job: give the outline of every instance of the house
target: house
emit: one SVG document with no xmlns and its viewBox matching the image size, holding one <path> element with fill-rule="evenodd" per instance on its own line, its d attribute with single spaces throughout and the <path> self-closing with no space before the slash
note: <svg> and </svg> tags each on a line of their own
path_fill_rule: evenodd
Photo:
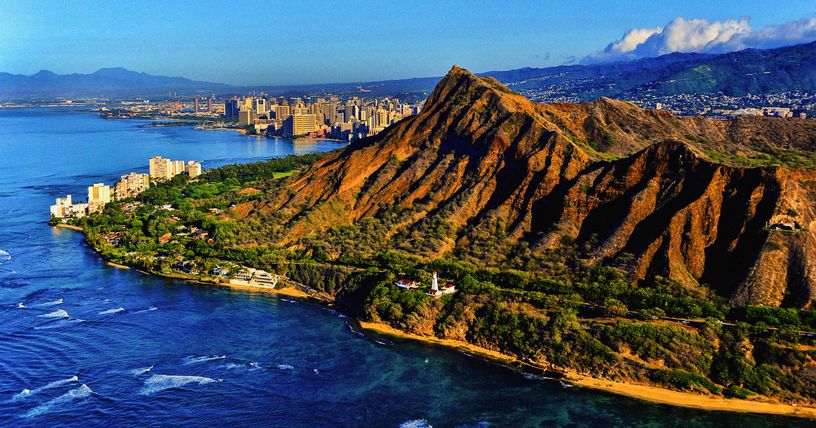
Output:
<svg viewBox="0 0 816 428">
<path fill-rule="evenodd" d="M 395 284 L 397 287 L 408 290 L 413 289 L 415 289 L 419 287 L 419 282 L 403 278 L 400 278 Z"/>
</svg>

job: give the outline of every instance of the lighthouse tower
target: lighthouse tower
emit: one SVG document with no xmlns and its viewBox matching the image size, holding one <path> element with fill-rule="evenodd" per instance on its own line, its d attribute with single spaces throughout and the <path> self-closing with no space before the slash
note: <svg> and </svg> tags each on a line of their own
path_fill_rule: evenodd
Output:
<svg viewBox="0 0 816 428">
<path fill-rule="evenodd" d="M 438 281 L 437 272 L 435 269 L 433 272 L 433 278 L 431 287 L 431 291 L 435 293 L 439 291 Z"/>
</svg>

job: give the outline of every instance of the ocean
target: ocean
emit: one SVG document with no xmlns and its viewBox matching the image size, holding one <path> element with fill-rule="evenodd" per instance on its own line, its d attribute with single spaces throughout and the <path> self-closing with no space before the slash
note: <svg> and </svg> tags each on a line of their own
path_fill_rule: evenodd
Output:
<svg viewBox="0 0 816 428">
<path fill-rule="evenodd" d="M 228 131 L 203 131 L 185 127 L 150 127 L 142 120 L 105 120 L 90 112 L 65 109 L 0 109 L 0 426 L 272 426 L 291 427 L 604 426 L 690 427 L 695 426 L 809 426 L 813 422 L 791 418 L 704 411 L 659 405 L 585 389 L 564 387 L 558 380 L 533 378 L 452 350 L 367 336 L 355 331 L 344 315 L 320 306 L 262 294 L 159 278 L 108 266 L 86 245 L 80 232 L 48 226 L 49 204 L 68 193 L 85 200 L 87 186 L 99 182 L 111 183 L 128 171 L 146 172 L 148 158 L 157 155 L 177 159 L 201 161 L 204 169 L 226 164 L 251 162 L 284 155 L 332 150 L 344 146 L 337 142 L 255 138 Z"/>
</svg>

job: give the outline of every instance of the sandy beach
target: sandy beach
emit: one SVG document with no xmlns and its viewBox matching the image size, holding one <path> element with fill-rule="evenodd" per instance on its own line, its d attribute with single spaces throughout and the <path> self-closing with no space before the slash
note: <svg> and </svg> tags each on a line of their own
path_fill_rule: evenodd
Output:
<svg viewBox="0 0 816 428">
<path fill-rule="evenodd" d="M 55 227 L 69 229 L 79 231 L 84 231 L 82 227 L 61 223 L 58 223 L 54 224 Z"/>
<path fill-rule="evenodd" d="M 782 415 L 816 419 L 816 408 L 764 401 L 740 399 L 732 399 L 716 396 L 677 391 L 646 385 L 626 383 L 594 378 L 568 372 L 562 374 L 565 380 L 577 386 L 595 389 L 656 403 L 707 410 Z M 384 324 L 359 321 L 360 327 L 367 331 L 381 334 L 396 338 L 420 341 L 420 342 L 449 347 L 476 356 L 505 364 L 523 364 L 528 365 L 511 356 L 477 346 L 461 341 L 422 336 L 405 332 Z"/>
</svg>

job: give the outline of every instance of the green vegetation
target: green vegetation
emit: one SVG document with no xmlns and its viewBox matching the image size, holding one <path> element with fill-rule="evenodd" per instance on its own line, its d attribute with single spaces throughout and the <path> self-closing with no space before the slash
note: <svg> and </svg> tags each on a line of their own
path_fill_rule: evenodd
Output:
<svg viewBox="0 0 816 428">
<path fill-rule="evenodd" d="M 159 274 L 180 273 L 204 279 L 217 266 L 245 265 L 277 272 L 336 296 L 338 305 L 362 319 L 386 323 L 409 332 L 462 340 L 533 362 L 596 376 L 652 383 L 672 388 L 736 397 L 764 394 L 799 400 L 816 398 L 816 381 L 802 370 L 816 359 L 815 340 L 799 331 L 816 331 L 816 312 L 753 306 L 730 311 L 725 301 L 704 287 L 688 288 L 658 276 L 638 285 L 628 281 L 625 268 L 633 256 L 624 254 L 607 263 L 587 267 L 584 261 L 594 244 L 566 242 L 555 252 L 534 251 L 526 241 L 509 238 L 506 225 L 499 219 L 482 223 L 477 230 L 471 230 L 469 244 L 438 258 L 423 256 L 428 248 L 441 248 L 454 237 L 445 212 L 462 203 L 464 196 L 427 214 L 423 209 L 430 201 L 417 201 L 409 210 L 386 205 L 361 221 L 337 227 L 282 247 L 291 219 L 276 210 L 275 202 L 293 197 L 284 185 L 296 171 L 318 160 L 323 155 L 307 155 L 213 169 L 192 180 L 183 175 L 153 187 L 134 200 L 108 204 L 103 212 L 74 221 L 84 228 L 88 241 L 107 259 Z M 460 292 L 435 299 L 424 293 L 433 270 L 437 270 L 443 282 L 453 282 Z M 423 282 L 422 289 L 407 291 L 393 286 L 400 276 Z M 424 219 L 408 230 L 397 226 L 406 218 L 422 213 Z M 310 215 L 317 209 L 307 202 L 296 217 Z M 263 216 L 248 214 L 254 210 L 266 210 Z"/>
</svg>

